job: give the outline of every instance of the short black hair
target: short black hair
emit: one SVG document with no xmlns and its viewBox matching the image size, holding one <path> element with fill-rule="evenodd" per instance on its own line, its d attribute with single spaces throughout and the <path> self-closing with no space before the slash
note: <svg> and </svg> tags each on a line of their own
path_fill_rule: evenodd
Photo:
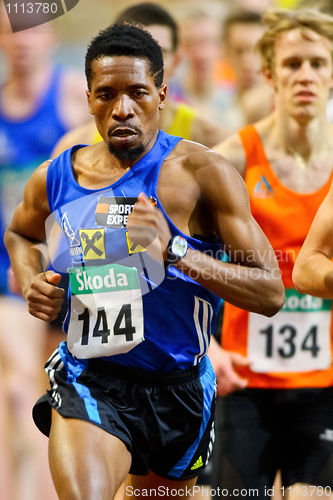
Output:
<svg viewBox="0 0 333 500">
<path fill-rule="evenodd" d="M 125 56 L 143 58 L 148 61 L 151 73 L 154 77 L 155 85 L 159 88 L 163 82 L 163 60 L 162 51 L 159 45 L 154 39 L 149 32 L 140 27 L 133 24 L 122 24 L 116 23 L 99 32 L 99 33 L 90 43 L 87 50 L 85 60 L 85 72 L 89 91 L 91 89 L 92 73 L 92 62 L 97 59 L 107 56 Z"/>
<path fill-rule="evenodd" d="M 161 6 L 151 2 L 142 2 L 126 9 L 119 14 L 116 19 L 117 23 L 131 22 L 140 24 L 147 27 L 154 24 L 168 27 L 171 31 L 172 45 L 173 52 L 178 48 L 179 40 L 179 33 L 177 23 L 167 10 L 162 7 Z"/>
</svg>

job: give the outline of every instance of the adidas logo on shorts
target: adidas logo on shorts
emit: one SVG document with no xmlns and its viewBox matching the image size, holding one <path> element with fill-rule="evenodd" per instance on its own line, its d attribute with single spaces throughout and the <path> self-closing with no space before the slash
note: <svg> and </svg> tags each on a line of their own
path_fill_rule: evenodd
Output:
<svg viewBox="0 0 333 500">
<path fill-rule="evenodd" d="M 195 470 L 203 466 L 204 465 L 203 463 L 202 456 L 200 455 L 196 462 L 192 465 L 191 470 Z"/>
</svg>

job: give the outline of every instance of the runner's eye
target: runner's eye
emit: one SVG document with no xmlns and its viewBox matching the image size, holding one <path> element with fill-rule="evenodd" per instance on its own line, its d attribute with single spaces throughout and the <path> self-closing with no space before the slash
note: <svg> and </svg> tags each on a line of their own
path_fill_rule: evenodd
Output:
<svg viewBox="0 0 333 500">
<path fill-rule="evenodd" d="M 289 68 L 294 70 L 299 69 L 301 64 L 300 65 L 300 61 L 299 61 L 293 60 L 295 61 L 289 61 L 287 65 Z"/>
<path fill-rule="evenodd" d="M 134 96 L 137 98 L 143 97 L 143 96 L 147 95 L 147 92 L 141 89 L 138 89 L 134 91 Z"/>
<path fill-rule="evenodd" d="M 105 101 L 111 99 L 111 94 L 108 92 L 104 92 L 97 95 L 98 100 L 99 99 Z"/>
<path fill-rule="evenodd" d="M 317 69 L 323 66 L 323 61 L 319 60 L 314 60 L 311 62 L 311 66 L 315 69 Z"/>
</svg>

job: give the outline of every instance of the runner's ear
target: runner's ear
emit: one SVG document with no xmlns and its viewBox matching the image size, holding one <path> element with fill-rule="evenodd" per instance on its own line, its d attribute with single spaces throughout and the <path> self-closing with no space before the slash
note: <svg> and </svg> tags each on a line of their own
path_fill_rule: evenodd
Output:
<svg viewBox="0 0 333 500">
<path fill-rule="evenodd" d="M 159 110 L 165 109 L 164 108 L 166 103 L 167 91 L 167 86 L 164 84 L 162 84 L 159 90 Z"/>
</svg>

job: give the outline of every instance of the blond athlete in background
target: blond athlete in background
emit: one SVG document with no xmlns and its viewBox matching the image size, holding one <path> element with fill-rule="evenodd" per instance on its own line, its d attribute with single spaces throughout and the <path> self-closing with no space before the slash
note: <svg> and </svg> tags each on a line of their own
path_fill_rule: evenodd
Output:
<svg viewBox="0 0 333 500">
<path fill-rule="evenodd" d="M 275 110 L 269 117 L 243 129 L 215 149 L 230 159 L 244 178 L 249 192 L 253 215 L 270 240 L 279 260 L 286 292 L 286 302 L 282 311 L 270 320 L 226 304 L 222 335 L 222 347 L 228 351 L 247 356 L 250 366 L 238 367 L 238 373 L 244 377 L 247 388 L 220 399 L 222 425 L 217 427 L 217 442 L 213 485 L 228 488 L 258 488 L 260 498 L 266 498 L 265 488 L 271 488 L 276 473 L 280 468 L 284 493 L 313 497 L 329 494 L 333 485 L 333 453 L 332 424 L 333 419 L 332 306 L 331 301 L 320 301 L 298 293 L 293 286 L 292 273 L 294 262 L 307 234 L 316 211 L 328 192 L 332 180 L 333 154 L 333 126 L 327 121 L 326 106 L 333 83 L 332 49 L 333 33 L 333 18 L 315 11 L 272 11 L 264 16 L 267 28 L 259 43 L 264 73 L 275 92 Z M 211 350 L 211 358 L 221 384 L 221 393 L 226 382 L 219 374 L 225 370 L 224 361 L 215 342 Z M 292 489 L 291 485 L 300 483 L 318 486 L 314 488 Z"/>
</svg>

